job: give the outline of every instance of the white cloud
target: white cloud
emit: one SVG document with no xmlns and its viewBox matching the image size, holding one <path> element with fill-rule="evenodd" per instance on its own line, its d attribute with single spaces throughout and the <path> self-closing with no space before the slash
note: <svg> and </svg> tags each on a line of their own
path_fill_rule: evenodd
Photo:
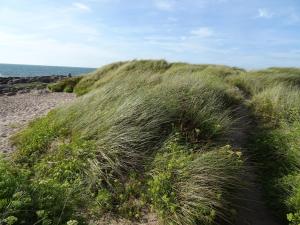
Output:
<svg viewBox="0 0 300 225">
<path fill-rule="evenodd" d="M 0 58 L 0 62 L 13 63 L 29 64 L 52 65 L 58 65 L 87 66 L 94 67 L 99 66 L 104 63 L 108 63 L 123 56 L 121 52 L 110 44 L 99 46 L 89 45 L 89 44 L 71 41 L 65 42 L 49 38 L 46 38 L 35 35 L 29 35 L 17 33 L 0 32 L 0 49 L 1 53 Z"/>
<path fill-rule="evenodd" d="M 84 22 L 80 20 L 80 14 L 77 9 L 72 6 L 68 5 L 68 6 L 53 8 L 47 8 L 47 10 L 39 10 L 33 9 L 30 11 L 22 11 L 14 9 L 0 9 L 0 21 L 8 21 L 5 23 L 0 23 L 0 31 L 5 32 L 18 32 L 22 34 L 37 34 L 44 37 L 50 38 L 61 39 L 65 39 L 63 34 L 68 34 L 69 38 L 71 36 L 71 40 L 78 39 L 84 41 L 85 36 L 97 38 L 102 35 L 103 24 L 97 20 L 97 23 L 90 23 Z"/>
<path fill-rule="evenodd" d="M 157 9 L 165 11 L 172 11 L 175 7 L 175 3 L 177 3 L 173 0 L 154 0 L 154 5 Z"/>
<path fill-rule="evenodd" d="M 267 9 L 263 8 L 259 8 L 258 11 L 258 17 L 261 18 L 265 18 L 269 19 L 273 17 L 274 15 L 275 14 Z"/>
<path fill-rule="evenodd" d="M 200 27 L 196 29 L 195 29 L 190 32 L 193 36 L 196 36 L 200 38 L 207 38 L 213 36 L 214 33 L 212 29 L 208 27 Z"/>
<path fill-rule="evenodd" d="M 86 11 L 87 12 L 91 11 L 91 8 L 87 5 L 79 2 L 75 2 L 72 4 L 73 8 L 77 9 L 81 11 Z"/>
</svg>

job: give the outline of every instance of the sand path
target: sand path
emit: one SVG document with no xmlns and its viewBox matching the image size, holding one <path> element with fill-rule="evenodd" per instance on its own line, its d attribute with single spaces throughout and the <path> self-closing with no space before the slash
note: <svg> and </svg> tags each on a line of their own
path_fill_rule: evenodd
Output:
<svg viewBox="0 0 300 225">
<path fill-rule="evenodd" d="M 235 118 L 240 118 L 236 125 L 240 129 L 237 129 L 232 135 L 232 144 L 234 147 L 242 150 L 244 156 L 248 159 L 246 162 L 247 171 L 242 178 L 244 180 L 240 182 L 246 181 L 246 185 L 242 191 L 237 196 L 240 200 L 236 203 L 237 209 L 237 217 L 234 225 L 281 225 L 277 218 L 273 215 L 270 209 L 266 206 L 264 201 L 262 188 L 258 181 L 257 174 L 257 168 L 251 158 L 252 153 L 250 149 L 247 149 L 247 145 L 248 139 L 254 133 L 252 133 L 255 129 L 256 125 L 255 121 L 251 118 L 249 109 L 245 106 L 241 105 L 236 111 Z"/>
<path fill-rule="evenodd" d="M 0 152 L 6 153 L 11 152 L 13 148 L 10 143 L 9 139 L 12 134 L 19 130 L 30 121 L 45 114 L 57 106 L 71 101 L 75 98 L 75 94 L 63 93 L 51 93 L 45 90 L 35 90 L 28 93 L 13 95 L 15 96 L 0 96 Z"/>
</svg>

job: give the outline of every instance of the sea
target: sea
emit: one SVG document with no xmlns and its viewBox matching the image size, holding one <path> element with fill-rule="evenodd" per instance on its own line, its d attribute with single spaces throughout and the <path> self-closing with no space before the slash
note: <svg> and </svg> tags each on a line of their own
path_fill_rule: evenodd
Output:
<svg viewBox="0 0 300 225">
<path fill-rule="evenodd" d="M 38 76 L 59 75 L 67 75 L 71 74 L 72 76 L 76 76 L 94 71 L 96 68 L 73 67 L 51 66 L 32 65 L 12 64 L 1 64 L 0 62 L 0 77 L 27 77 Z"/>
</svg>

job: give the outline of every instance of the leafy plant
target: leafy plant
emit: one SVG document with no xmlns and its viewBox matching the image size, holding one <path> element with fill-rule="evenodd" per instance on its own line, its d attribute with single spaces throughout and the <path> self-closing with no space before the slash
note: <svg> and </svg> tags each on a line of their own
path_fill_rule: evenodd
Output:
<svg viewBox="0 0 300 225">
<path fill-rule="evenodd" d="M 157 154 L 154 159 L 150 173 L 151 178 L 148 182 L 148 192 L 151 204 L 156 213 L 159 215 L 164 224 L 193 224 L 197 223 L 206 224 L 214 224 L 217 217 L 224 219 L 229 218 L 231 206 L 227 205 L 227 200 L 232 198 L 232 190 L 236 191 L 241 187 L 238 179 L 242 164 L 239 153 L 232 151 L 230 146 L 226 146 L 219 149 L 210 149 L 206 152 L 199 152 L 189 148 L 189 147 L 178 143 L 177 137 L 170 139 Z M 236 180 L 232 179 L 233 176 Z"/>
</svg>

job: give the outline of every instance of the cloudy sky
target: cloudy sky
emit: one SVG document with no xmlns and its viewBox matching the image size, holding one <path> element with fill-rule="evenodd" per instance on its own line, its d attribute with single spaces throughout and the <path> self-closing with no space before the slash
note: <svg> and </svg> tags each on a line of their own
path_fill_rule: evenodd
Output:
<svg viewBox="0 0 300 225">
<path fill-rule="evenodd" d="M 224 64 L 250 68 L 258 68 L 272 66 L 295 66 L 300 67 L 300 0 L 294 0 L 129 0 L 7 0 L 0 0 L 0 63 L 9 63 L 97 67 L 115 61 L 133 59 L 166 59 L 170 61 L 184 61 L 194 63 L 205 63 Z"/>
</svg>

